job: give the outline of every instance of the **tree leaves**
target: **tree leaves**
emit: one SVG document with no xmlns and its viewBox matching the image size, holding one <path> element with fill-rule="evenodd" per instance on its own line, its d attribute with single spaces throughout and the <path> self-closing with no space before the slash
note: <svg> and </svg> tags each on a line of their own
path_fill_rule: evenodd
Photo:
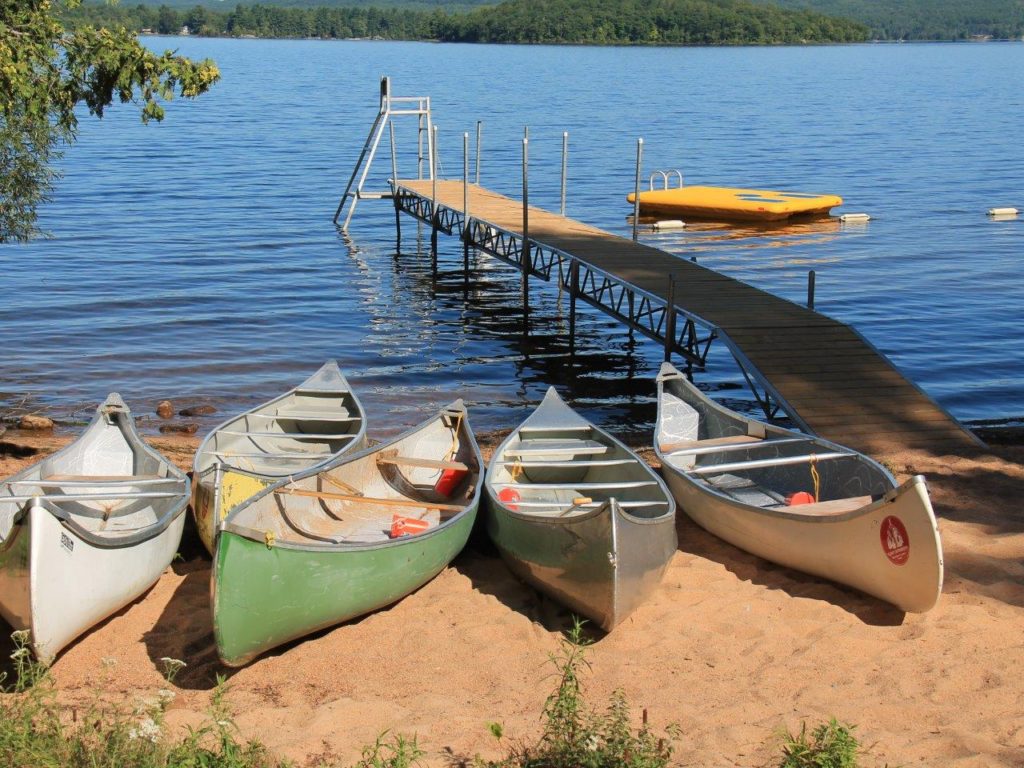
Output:
<svg viewBox="0 0 1024 768">
<path fill-rule="evenodd" d="M 143 122 L 163 120 L 164 110 L 160 103 L 178 95 L 193 98 L 207 91 L 221 77 L 213 61 L 194 62 L 169 50 L 157 55 L 140 44 L 134 33 L 122 27 L 112 29 L 83 26 L 68 32 L 58 19 L 57 11 L 75 8 L 79 0 L 59 0 L 57 9 L 49 0 L 0 0 L 0 176 L 0 242 L 25 241 L 37 233 L 35 226 L 38 205 L 47 200 L 56 176 L 50 165 L 60 155 L 60 146 L 74 141 L 77 124 L 76 106 L 83 103 L 92 114 L 102 118 L 105 108 L 116 102 L 138 104 Z"/>
</svg>

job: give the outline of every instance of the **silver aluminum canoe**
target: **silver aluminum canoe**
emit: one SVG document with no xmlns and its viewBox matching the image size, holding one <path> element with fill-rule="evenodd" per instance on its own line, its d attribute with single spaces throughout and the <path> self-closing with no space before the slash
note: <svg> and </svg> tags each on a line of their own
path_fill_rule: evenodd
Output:
<svg viewBox="0 0 1024 768">
<path fill-rule="evenodd" d="M 655 590 L 676 548 L 675 503 L 664 483 L 645 462 L 615 438 L 579 416 L 550 388 L 536 411 L 500 445 L 493 456 L 486 475 L 488 532 L 512 572 L 522 579 L 608 632 L 627 617 Z"/>
<path fill-rule="evenodd" d="M 212 555 L 217 531 L 231 509 L 279 479 L 324 466 L 342 454 L 360 450 L 366 446 L 365 412 L 335 361 L 328 361 L 306 381 L 288 392 L 219 425 L 204 439 L 195 455 L 193 477 L 193 512 L 200 538 Z M 228 469 L 239 469 L 253 476 L 246 481 L 241 474 L 230 473 L 234 481 L 225 483 L 224 478 Z"/>
<path fill-rule="evenodd" d="M 682 510 L 703 528 L 739 548 L 782 565 L 859 589 L 909 612 L 926 612 L 937 603 L 943 580 L 943 556 L 938 528 L 923 476 L 916 476 L 900 485 L 882 465 L 862 454 L 829 441 L 744 417 L 712 401 L 667 362 L 658 375 L 658 413 L 654 445 L 666 479 Z"/>
<path fill-rule="evenodd" d="M 135 599 L 152 586 L 172 560 L 179 546 L 189 494 L 189 481 L 185 474 L 140 439 L 127 406 L 117 394 L 109 395 L 84 433 L 72 444 L 0 483 L 0 613 L 15 630 L 30 630 L 32 647 L 40 660 L 48 664 L 69 642 Z"/>
</svg>

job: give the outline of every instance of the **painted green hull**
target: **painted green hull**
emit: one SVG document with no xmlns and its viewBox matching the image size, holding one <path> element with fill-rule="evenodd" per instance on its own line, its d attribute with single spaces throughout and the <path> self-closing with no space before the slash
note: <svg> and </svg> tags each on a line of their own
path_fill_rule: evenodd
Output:
<svg viewBox="0 0 1024 768">
<path fill-rule="evenodd" d="M 294 639 L 390 605 L 432 579 L 462 550 L 473 526 L 477 510 L 476 505 L 454 520 L 428 533 L 378 544 L 327 548 L 300 548 L 277 544 L 271 547 L 226 528 L 219 534 L 213 572 L 213 621 L 215 638 L 221 661 L 230 666 L 241 666 L 263 652 Z"/>
</svg>

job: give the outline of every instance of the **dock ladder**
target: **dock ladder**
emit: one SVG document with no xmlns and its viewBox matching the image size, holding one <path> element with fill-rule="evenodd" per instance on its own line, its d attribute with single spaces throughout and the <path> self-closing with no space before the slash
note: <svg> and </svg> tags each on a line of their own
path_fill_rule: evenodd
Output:
<svg viewBox="0 0 1024 768">
<path fill-rule="evenodd" d="M 424 161 L 427 165 L 428 179 L 433 179 L 434 167 L 434 151 L 430 97 L 392 97 L 389 77 L 383 76 L 380 85 L 380 108 L 332 220 L 337 226 L 348 203 L 347 212 L 340 227 L 346 233 L 359 199 L 392 199 L 391 191 L 381 192 L 363 191 L 374 158 L 385 132 L 389 131 L 392 165 L 392 178 L 398 179 L 398 162 L 393 118 L 401 116 L 416 116 L 418 121 L 417 138 L 417 178 L 424 179 Z"/>
</svg>

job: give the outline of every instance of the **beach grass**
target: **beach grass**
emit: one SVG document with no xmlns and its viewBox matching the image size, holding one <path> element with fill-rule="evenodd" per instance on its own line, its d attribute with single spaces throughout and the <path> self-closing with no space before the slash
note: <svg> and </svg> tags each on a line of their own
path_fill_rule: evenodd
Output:
<svg viewBox="0 0 1024 768">
<path fill-rule="evenodd" d="M 205 722 L 175 739 L 166 731 L 164 717 L 176 694 L 169 687 L 186 663 L 170 658 L 161 659 L 167 684 L 154 697 L 137 701 L 132 707 L 98 697 L 80 708 L 60 704 L 48 668 L 33 659 L 27 631 L 14 632 L 13 683 L 0 676 L 0 764 L 12 768 L 290 768 L 293 764 L 274 756 L 259 740 L 242 740 L 228 706 L 229 685 L 218 676 Z M 592 707 L 584 694 L 583 676 L 590 670 L 588 640 L 584 637 L 582 623 L 577 622 L 548 660 L 553 668 L 554 687 L 543 705 L 541 734 L 535 740 L 509 740 L 499 722 L 487 724 L 505 754 L 500 759 L 456 759 L 450 763 L 468 768 L 668 768 L 683 734 L 674 722 L 657 732 L 649 725 L 647 709 L 642 710 L 639 726 L 622 690 L 614 691 L 603 708 Z M 799 732 L 782 735 L 779 768 L 857 768 L 860 747 L 851 726 L 832 719 L 808 731 L 805 723 Z M 415 737 L 386 731 L 362 749 L 361 759 L 351 768 L 414 768 L 426 755 Z M 340 764 L 321 762 L 318 768 L 329 768 Z"/>
</svg>

